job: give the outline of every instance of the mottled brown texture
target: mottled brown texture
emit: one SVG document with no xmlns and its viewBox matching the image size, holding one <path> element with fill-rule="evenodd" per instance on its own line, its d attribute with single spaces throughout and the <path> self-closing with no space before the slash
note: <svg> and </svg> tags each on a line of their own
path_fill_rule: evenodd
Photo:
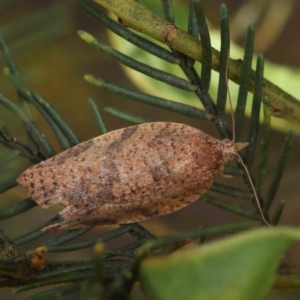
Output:
<svg viewBox="0 0 300 300">
<path fill-rule="evenodd" d="M 134 222 L 161 215 L 167 214 L 177 210 L 198 199 L 200 195 L 204 194 L 211 185 L 214 179 L 221 171 L 226 160 L 236 153 L 234 144 L 227 141 L 223 143 L 206 134 L 199 130 L 183 124 L 163 122 L 157 122 L 134 126 L 110 132 L 78 145 L 23 172 L 18 179 L 19 184 L 25 188 L 34 201 L 46 209 L 57 202 L 62 204 L 66 207 L 61 213 L 61 222 L 45 228 L 45 230 L 72 229 L 95 225 L 103 225 Z"/>
</svg>

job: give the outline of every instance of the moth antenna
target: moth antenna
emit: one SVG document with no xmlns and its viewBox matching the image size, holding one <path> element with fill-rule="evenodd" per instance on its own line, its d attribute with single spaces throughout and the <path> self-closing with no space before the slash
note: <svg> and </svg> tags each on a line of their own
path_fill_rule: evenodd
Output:
<svg viewBox="0 0 300 300">
<path fill-rule="evenodd" d="M 264 223 L 268 226 L 272 228 L 272 226 L 266 219 L 263 212 L 259 199 L 252 180 L 249 172 L 248 169 L 243 161 L 241 157 L 238 153 L 236 153 L 248 177 L 257 205 L 259 212 Z M 235 142 L 235 122 L 234 113 L 231 96 L 229 87 L 228 82 L 228 74 L 230 58 L 230 51 L 228 51 L 228 54 L 226 67 L 225 78 L 227 90 L 228 97 L 231 111 L 232 125 L 232 141 Z"/>
<path fill-rule="evenodd" d="M 234 112 L 232 102 L 231 96 L 228 83 L 228 74 L 230 59 L 230 51 L 228 51 L 227 61 L 225 74 L 225 78 L 227 90 L 228 98 L 230 106 L 231 111 L 232 125 L 232 141 L 235 142 L 235 123 Z"/>
<path fill-rule="evenodd" d="M 236 154 L 240 160 L 241 163 L 244 169 L 245 170 L 249 180 L 257 205 L 259 212 L 263 221 L 268 227 L 272 228 L 272 226 L 266 219 L 263 212 L 258 196 L 256 191 L 254 185 L 247 167 L 246 166 L 241 157 L 237 152 Z"/>
</svg>

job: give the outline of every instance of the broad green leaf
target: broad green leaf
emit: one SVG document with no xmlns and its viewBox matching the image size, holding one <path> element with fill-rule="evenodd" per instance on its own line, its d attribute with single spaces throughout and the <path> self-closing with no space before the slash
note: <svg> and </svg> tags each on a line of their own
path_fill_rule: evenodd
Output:
<svg viewBox="0 0 300 300">
<path fill-rule="evenodd" d="M 140 273 L 140 279 L 146 293 L 150 300 L 168 300 L 172 299 L 181 300 L 259 300 L 264 298 L 270 289 L 273 281 L 275 272 L 280 260 L 288 246 L 294 241 L 300 239 L 300 229 L 285 227 L 279 227 L 274 229 L 262 228 L 250 231 L 214 242 L 189 250 L 175 252 L 168 256 L 149 258 L 142 262 Z"/>
</svg>

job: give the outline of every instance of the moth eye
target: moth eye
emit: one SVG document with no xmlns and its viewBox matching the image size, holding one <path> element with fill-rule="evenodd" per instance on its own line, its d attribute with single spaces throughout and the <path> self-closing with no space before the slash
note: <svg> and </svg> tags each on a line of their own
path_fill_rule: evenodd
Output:
<svg viewBox="0 0 300 300">
<path fill-rule="evenodd" d="M 232 140 L 231 140 L 227 138 L 223 139 L 222 142 L 224 144 L 228 144 L 232 143 Z"/>
</svg>

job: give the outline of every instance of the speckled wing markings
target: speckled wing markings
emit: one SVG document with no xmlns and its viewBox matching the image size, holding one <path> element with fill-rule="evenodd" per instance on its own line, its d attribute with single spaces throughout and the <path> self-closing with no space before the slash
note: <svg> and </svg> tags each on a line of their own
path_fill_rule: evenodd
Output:
<svg viewBox="0 0 300 300">
<path fill-rule="evenodd" d="M 61 213 L 61 222 L 45 228 L 45 230 L 72 229 L 95 225 L 102 225 L 134 222 L 156 216 L 170 213 L 181 208 L 194 201 L 209 188 L 215 178 L 221 171 L 227 155 L 224 151 L 224 144 L 199 130 L 183 124 L 160 122 L 143 124 L 113 131 L 78 145 L 23 172 L 18 179 L 19 184 L 23 186 L 34 201 L 45 208 L 57 203 L 63 204 L 65 208 Z"/>
</svg>

